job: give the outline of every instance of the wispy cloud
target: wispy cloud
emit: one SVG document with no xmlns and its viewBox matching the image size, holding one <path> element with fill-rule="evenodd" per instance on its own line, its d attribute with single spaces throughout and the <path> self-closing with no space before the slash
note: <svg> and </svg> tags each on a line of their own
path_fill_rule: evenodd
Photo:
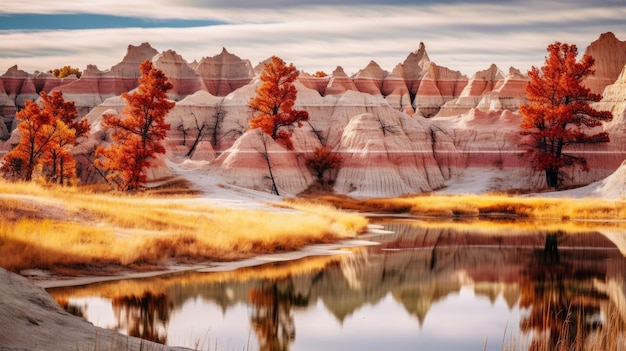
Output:
<svg viewBox="0 0 626 351">
<path fill-rule="evenodd" d="M 136 1 L 108 0 L 105 7 L 100 0 L 74 0 L 59 2 L 10 0 L 0 8 L 0 14 L 16 19 L 27 14 L 44 14 L 51 19 L 55 13 L 73 17 L 82 14 L 99 18 L 114 18 L 126 23 L 118 28 L 105 28 L 89 26 L 32 29 L 17 26 L 0 30 L 0 69 L 16 64 L 24 70 L 45 70 L 67 64 L 84 68 L 90 62 L 105 70 L 120 61 L 128 45 L 149 42 L 159 51 L 173 49 L 189 61 L 218 54 L 224 46 L 231 52 L 256 64 L 272 55 L 277 55 L 308 72 L 320 70 L 330 72 L 338 65 L 343 66 L 347 73 L 354 73 L 373 60 L 389 71 L 424 41 L 429 55 L 434 62 L 469 75 L 494 63 L 503 69 L 514 66 L 524 71 L 535 65 L 542 65 L 546 46 L 555 40 L 577 44 L 581 50 L 603 32 L 612 31 L 622 40 L 626 39 L 626 6 L 613 0 L 602 0 L 589 4 L 583 0 L 547 2 L 535 0 L 513 1 L 501 6 L 500 1 L 399 1 L 357 1 L 353 0 L 327 1 L 301 1 L 273 0 L 261 2 L 246 0 L 211 1 L 193 0 Z"/>
</svg>

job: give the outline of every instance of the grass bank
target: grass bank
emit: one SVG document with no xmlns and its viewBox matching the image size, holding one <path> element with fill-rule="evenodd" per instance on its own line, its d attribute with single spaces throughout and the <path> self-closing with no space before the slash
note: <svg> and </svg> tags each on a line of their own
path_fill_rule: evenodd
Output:
<svg viewBox="0 0 626 351">
<path fill-rule="evenodd" d="M 391 198 L 382 198 L 359 200 L 341 196 L 322 196 L 314 200 L 318 203 L 332 204 L 338 208 L 362 212 L 390 214 L 408 214 L 413 216 L 447 218 L 488 217 L 501 217 L 535 219 L 604 221 L 611 220 L 626 220 L 626 201 L 612 201 L 595 198 L 574 199 L 570 198 L 555 198 L 525 197 L 506 195 L 420 195 L 418 196 Z M 297 202 L 311 200 L 295 200 Z"/>
<path fill-rule="evenodd" d="M 184 198 L 159 193 L 130 195 L 95 192 L 78 188 L 43 187 L 32 183 L 8 183 L 0 180 L 0 266 L 13 271 L 29 268 L 47 269 L 62 274 L 73 274 L 83 272 L 109 274 L 123 269 L 148 270 L 164 266 L 172 262 L 230 261 L 247 258 L 255 255 L 295 250 L 309 244 L 330 242 L 353 237 L 367 228 L 367 219 L 357 214 L 340 211 L 331 206 L 299 204 L 273 210 L 256 210 L 223 208 L 205 204 L 189 195 L 183 195 Z"/>
</svg>

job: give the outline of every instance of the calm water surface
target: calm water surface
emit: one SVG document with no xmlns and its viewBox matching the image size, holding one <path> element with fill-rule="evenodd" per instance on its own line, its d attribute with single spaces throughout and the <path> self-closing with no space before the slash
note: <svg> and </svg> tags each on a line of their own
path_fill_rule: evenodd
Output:
<svg viewBox="0 0 626 351">
<path fill-rule="evenodd" d="M 626 259 L 616 246 L 616 234 L 586 233 L 543 233 L 515 228 L 498 233 L 481 227 L 479 223 L 472 230 L 395 220 L 382 223 L 394 233 L 369 237 L 381 244 L 353 250 L 350 254 L 315 258 L 219 273 L 189 273 L 149 279 L 128 280 L 48 290 L 62 306 L 96 325 L 167 344 L 207 350 L 477 350 L 502 350 L 504 345 L 513 345 L 526 350 L 539 339 L 549 344 L 568 340 L 593 338 L 599 330 L 618 328 L 623 333 L 625 323 Z"/>
</svg>

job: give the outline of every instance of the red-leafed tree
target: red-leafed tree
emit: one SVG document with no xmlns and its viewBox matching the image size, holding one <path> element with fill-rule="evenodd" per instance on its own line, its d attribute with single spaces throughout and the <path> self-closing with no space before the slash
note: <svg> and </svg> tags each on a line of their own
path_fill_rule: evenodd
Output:
<svg viewBox="0 0 626 351">
<path fill-rule="evenodd" d="M 342 159 L 340 154 L 332 151 L 329 147 L 325 146 L 321 146 L 316 148 L 313 154 L 306 161 L 306 165 L 312 170 L 315 175 L 318 182 L 323 185 L 324 181 L 324 176 L 326 172 L 331 170 L 336 169 L 340 166 Z"/>
<path fill-rule="evenodd" d="M 250 100 L 249 107 L 258 114 L 250 120 L 250 129 L 260 128 L 263 132 L 284 145 L 289 149 L 293 149 L 293 145 L 291 141 L 292 129 L 294 125 L 301 126 L 301 122 L 307 121 L 309 117 L 307 112 L 293 109 L 297 96 L 297 90 L 293 83 L 300 74 L 292 64 L 287 65 L 280 57 L 272 56 L 271 61 L 266 64 L 259 77 L 263 83 L 257 90 L 257 96 Z"/>
<path fill-rule="evenodd" d="M 171 126 L 165 122 L 165 117 L 175 104 L 167 99 L 166 92 L 173 87 L 161 70 L 154 68 L 151 62 L 147 60 L 140 64 L 140 70 L 142 75 L 139 79 L 139 86 L 135 92 L 122 94 L 122 98 L 126 101 L 121 117 L 113 114 L 103 116 L 103 123 L 105 127 L 113 129 L 111 133 L 112 144 L 107 147 L 100 147 L 95 151 L 98 158 L 95 164 L 109 171 L 109 179 L 116 183 L 120 189 L 125 191 L 136 190 L 146 182 L 145 170 L 149 165 L 155 154 L 164 153 L 165 149 L 162 142 Z"/>
<path fill-rule="evenodd" d="M 590 92 L 581 82 L 593 73 L 594 58 L 584 54 L 581 60 L 577 61 L 577 49 L 575 45 L 563 44 L 557 42 L 548 46 L 547 50 L 549 54 L 542 69 L 534 67 L 528 72 L 530 79 L 525 89 L 528 102 L 519 107 L 523 117 L 521 134 L 525 137 L 526 154 L 530 156 L 534 169 L 545 172 L 547 187 L 555 190 L 562 181 L 561 170 L 565 167 L 579 166 L 587 172 L 588 166 L 585 158 L 565 153 L 565 149 L 573 145 L 582 144 L 604 143 L 610 141 L 607 132 L 590 133 L 589 130 L 601 126 L 602 122 L 612 120 L 612 114 L 607 111 L 599 111 L 590 106 L 590 103 L 599 101 L 601 96 Z"/>
<path fill-rule="evenodd" d="M 49 180 L 55 181 L 61 184 L 66 180 L 74 178 L 76 173 L 74 157 L 69 149 L 77 143 L 77 138 L 89 132 L 89 125 L 85 119 L 78 121 L 78 116 L 74 103 L 64 101 L 61 91 L 54 91 L 49 95 L 44 92 L 40 93 L 42 108 L 34 101 L 26 101 L 24 108 L 16 114 L 16 119 L 21 122 L 17 127 L 20 133 L 20 141 L 4 158 L 4 164 L 0 170 L 7 176 L 28 181 L 32 180 L 33 174 L 37 168 L 41 168 L 41 174 Z"/>
<path fill-rule="evenodd" d="M 78 140 L 89 132 L 90 128 L 88 121 L 84 118 L 78 120 L 78 114 L 74 102 L 64 100 L 61 91 L 54 91 L 49 95 L 41 94 L 42 101 L 44 110 L 51 113 L 55 124 L 47 127 L 54 131 L 54 135 L 48 146 L 42 156 L 41 163 L 47 178 L 62 185 L 66 180 L 73 180 L 76 176 L 76 163 L 70 148 L 77 145 Z"/>
<path fill-rule="evenodd" d="M 25 101 L 25 107 L 16 114 L 16 119 L 20 122 L 17 127 L 20 134 L 20 138 L 19 142 L 10 152 L 5 155 L 2 167 L 2 172 L 10 177 L 27 181 L 31 181 L 33 173 L 46 146 L 50 143 L 51 136 L 46 128 L 52 124 L 52 116 L 44 111 L 33 101 Z"/>
</svg>

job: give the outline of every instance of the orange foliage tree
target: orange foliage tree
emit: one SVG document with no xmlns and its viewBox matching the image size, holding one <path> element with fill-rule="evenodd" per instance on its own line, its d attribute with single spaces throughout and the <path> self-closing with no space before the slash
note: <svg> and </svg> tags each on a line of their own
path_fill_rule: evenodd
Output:
<svg viewBox="0 0 626 351">
<path fill-rule="evenodd" d="M 77 145 L 77 139 L 89 132 L 89 123 L 84 119 L 79 121 L 74 102 L 64 100 L 61 91 L 54 91 L 49 95 L 44 92 L 40 93 L 42 108 L 35 101 L 26 101 L 24 108 L 16 114 L 16 119 L 22 122 L 17 127 L 20 133 L 20 141 L 4 158 L 4 164 L 0 170 L 6 175 L 19 179 L 30 181 L 36 168 L 41 167 L 43 176 L 50 180 L 63 184 L 65 180 L 70 180 L 74 178 L 76 173 L 74 157 L 71 152 L 71 147 Z"/>
<path fill-rule="evenodd" d="M 68 65 L 67 65 L 60 68 L 56 68 L 49 71 L 51 73 L 56 77 L 59 78 L 63 78 L 72 75 L 76 75 L 77 78 L 80 78 L 82 76 L 82 72 L 77 68 L 72 67 Z"/>
<path fill-rule="evenodd" d="M 73 101 L 64 101 L 61 91 L 54 91 L 49 95 L 41 94 L 44 110 L 48 111 L 52 114 L 55 125 L 48 127 L 56 130 L 54 136 L 42 156 L 41 163 L 44 167 L 47 178 L 61 184 L 66 180 L 73 180 L 76 176 L 76 164 L 70 148 L 76 145 L 78 140 L 89 132 L 90 128 L 88 121 L 84 118 L 79 120 L 77 111 Z"/>
<path fill-rule="evenodd" d="M 139 79 L 139 86 L 136 92 L 122 94 L 122 98 L 126 101 L 121 117 L 113 114 L 105 115 L 103 119 L 103 125 L 108 128 L 112 128 L 111 138 L 113 142 L 107 147 L 100 146 L 96 151 L 96 165 L 109 171 L 109 179 L 116 183 L 120 189 L 125 191 L 136 190 L 146 182 L 145 169 L 150 165 L 150 161 L 156 154 L 165 153 L 165 149 L 161 142 L 166 136 L 171 126 L 165 122 L 165 117 L 175 104 L 167 99 L 166 92 L 173 87 L 161 70 L 154 68 L 151 62 L 147 60 L 140 63 L 140 70 L 142 75 Z"/>
<path fill-rule="evenodd" d="M 329 147 L 325 146 L 321 146 L 316 148 L 312 156 L 309 157 L 306 161 L 306 165 L 312 170 L 315 175 L 318 182 L 323 184 L 324 180 L 324 175 L 327 171 L 331 170 L 336 169 L 340 166 L 342 159 L 341 155 L 332 151 Z"/>
<path fill-rule="evenodd" d="M 575 45 L 563 44 L 557 42 L 548 46 L 547 50 L 549 55 L 540 70 L 533 66 L 528 73 L 530 79 L 525 90 L 528 102 L 520 106 L 520 112 L 523 116 L 521 134 L 527 137 L 525 144 L 527 154 L 530 158 L 534 169 L 545 172 L 547 187 L 555 190 L 562 181 L 561 169 L 565 167 L 579 166 L 587 172 L 588 166 L 585 158 L 565 153 L 563 149 L 576 144 L 608 143 L 609 137 L 606 132 L 588 133 L 583 128 L 591 129 L 601 126 L 603 121 L 609 121 L 613 118 L 609 111 L 598 111 L 591 107 L 590 103 L 600 101 L 601 95 L 591 93 L 582 83 L 585 78 L 595 73 L 592 69 L 595 60 L 589 55 L 583 55 L 581 60 L 577 61 L 577 49 Z"/>
<path fill-rule="evenodd" d="M 293 109 L 297 96 L 297 90 L 293 83 L 300 74 L 292 64 L 287 65 L 281 58 L 273 56 L 270 62 L 265 65 L 264 70 L 260 73 L 260 78 L 263 82 L 261 86 L 257 89 L 257 96 L 251 99 L 248 106 L 258 114 L 254 117 L 250 119 L 250 129 L 260 128 L 263 132 L 284 145 L 289 149 L 293 149 L 293 145 L 291 141 L 292 129 L 295 124 L 301 127 L 301 122 L 307 121 L 309 117 L 307 112 Z"/>
</svg>

